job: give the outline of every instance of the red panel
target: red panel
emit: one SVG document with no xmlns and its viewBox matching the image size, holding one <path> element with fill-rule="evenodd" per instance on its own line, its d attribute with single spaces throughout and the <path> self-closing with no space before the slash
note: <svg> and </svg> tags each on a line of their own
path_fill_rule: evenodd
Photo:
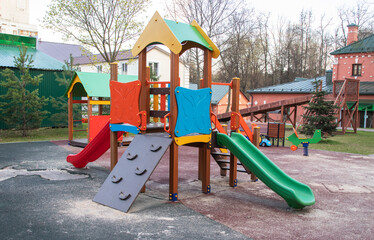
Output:
<svg viewBox="0 0 374 240">
<path fill-rule="evenodd" d="M 99 116 L 90 116 L 89 136 L 89 140 L 92 141 L 97 135 L 101 130 L 107 123 L 109 121 L 110 117 L 109 115 L 101 115 Z"/>
<path fill-rule="evenodd" d="M 114 81 L 110 81 L 111 101 L 111 118 L 110 123 L 127 123 L 136 126 L 140 126 L 140 119 L 138 115 L 139 111 L 139 97 L 141 86 L 141 81 L 135 81 L 127 83 L 122 83 Z"/>
</svg>

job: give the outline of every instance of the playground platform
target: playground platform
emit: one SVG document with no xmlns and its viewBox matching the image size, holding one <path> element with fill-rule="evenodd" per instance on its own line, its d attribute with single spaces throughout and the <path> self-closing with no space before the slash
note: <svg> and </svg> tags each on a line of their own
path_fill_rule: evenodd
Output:
<svg viewBox="0 0 374 240">
<path fill-rule="evenodd" d="M 167 152 L 148 182 L 146 192 L 139 195 L 133 206 L 127 214 L 93 202 L 93 198 L 109 173 L 109 151 L 95 162 L 82 169 L 76 169 L 65 161 L 67 154 L 80 152 L 82 149 L 69 146 L 66 141 L 50 142 L 16 143 L 0 144 L 0 202 L 2 239 L 158 239 L 343 239 L 371 239 L 373 235 L 374 203 L 374 157 L 361 155 L 331 152 L 311 149 L 308 157 L 302 156 L 302 149 L 292 152 L 289 148 L 273 147 L 261 149 L 271 160 L 292 177 L 310 186 L 315 194 L 316 204 L 300 210 L 290 209 L 285 201 L 261 182 L 250 182 L 250 176 L 244 173 L 238 173 L 238 187 L 232 189 L 228 184 L 228 176 L 222 177 L 218 166 L 211 158 L 211 194 L 201 194 L 201 183 L 197 179 L 197 149 L 183 146 L 179 150 L 179 201 L 175 203 L 168 202 L 168 180 L 169 162 Z M 119 156 L 125 151 L 126 147 L 121 147 Z"/>
</svg>

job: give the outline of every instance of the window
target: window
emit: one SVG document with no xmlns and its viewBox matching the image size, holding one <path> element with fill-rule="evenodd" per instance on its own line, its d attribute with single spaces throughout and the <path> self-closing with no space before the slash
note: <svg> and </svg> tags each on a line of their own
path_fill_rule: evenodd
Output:
<svg viewBox="0 0 374 240">
<path fill-rule="evenodd" d="M 102 72 L 102 65 L 97 65 L 97 72 L 100 73 Z"/>
<path fill-rule="evenodd" d="M 153 62 L 149 62 L 149 67 L 151 68 L 151 72 L 156 76 L 159 76 L 159 63 Z"/>
<path fill-rule="evenodd" d="M 122 63 L 122 74 L 126 74 L 127 76 L 128 68 L 128 64 L 126 63 Z"/>
<path fill-rule="evenodd" d="M 352 67 L 352 76 L 361 76 L 362 64 L 353 64 Z"/>
</svg>

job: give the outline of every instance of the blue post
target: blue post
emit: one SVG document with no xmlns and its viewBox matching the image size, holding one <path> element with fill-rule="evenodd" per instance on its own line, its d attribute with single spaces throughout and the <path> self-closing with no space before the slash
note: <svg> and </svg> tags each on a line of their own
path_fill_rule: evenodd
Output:
<svg viewBox="0 0 374 240">
<path fill-rule="evenodd" d="M 174 202 L 177 201 L 178 201 L 178 197 L 177 193 L 172 193 L 174 194 L 170 193 L 169 196 L 169 200 Z"/>
<path fill-rule="evenodd" d="M 309 142 L 303 142 L 302 145 L 303 143 L 304 152 L 303 156 L 308 156 L 308 150 Z"/>
</svg>

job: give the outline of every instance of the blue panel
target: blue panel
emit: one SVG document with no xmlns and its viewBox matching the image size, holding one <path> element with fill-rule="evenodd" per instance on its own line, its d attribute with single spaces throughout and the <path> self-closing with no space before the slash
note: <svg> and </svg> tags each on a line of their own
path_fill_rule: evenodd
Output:
<svg viewBox="0 0 374 240">
<path fill-rule="evenodd" d="M 175 90 L 176 102 L 177 100 L 178 113 L 176 125 L 175 130 L 175 135 L 178 137 L 184 136 L 192 133 L 205 134 L 211 134 L 210 106 L 212 91 L 210 88 L 206 88 L 197 90 L 193 90 L 181 87 L 177 87 Z"/>
<path fill-rule="evenodd" d="M 120 131 L 129 132 L 135 134 L 141 133 L 140 132 L 140 130 L 135 126 L 128 124 L 110 124 L 110 129 L 112 132 L 116 132 Z"/>
</svg>

